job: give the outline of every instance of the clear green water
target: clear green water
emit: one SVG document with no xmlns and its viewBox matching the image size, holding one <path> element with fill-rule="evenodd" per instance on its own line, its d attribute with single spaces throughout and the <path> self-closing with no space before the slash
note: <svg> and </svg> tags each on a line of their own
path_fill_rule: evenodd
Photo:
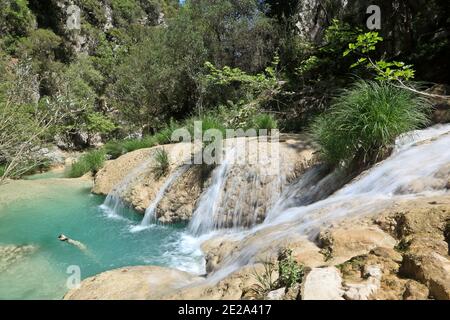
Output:
<svg viewBox="0 0 450 320">
<path fill-rule="evenodd" d="M 62 183 L 58 179 L 46 180 L 47 192 L 42 196 L 26 201 L 10 201 L 0 206 L 0 245 L 33 245 L 37 247 L 36 251 L 13 263 L 0 273 L 0 299 L 60 299 L 67 290 L 66 283 L 68 277 L 67 268 L 72 265 L 80 266 L 82 279 L 101 272 L 119 267 L 137 265 L 150 265 L 169 266 L 192 271 L 200 264 L 200 255 L 183 247 L 181 243 L 185 236 L 183 227 L 154 226 L 147 230 L 137 233 L 130 232 L 130 228 L 139 223 L 143 217 L 131 211 L 124 217 L 113 219 L 107 216 L 99 207 L 105 198 L 90 194 L 89 185 Z M 88 247 L 86 253 L 69 244 L 58 241 L 57 236 L 62 233 L 83 243 Z M 33 192 L 32 188 L 19 192 Z M 28 183 L 40 183 L 38 180 Z"/>
<path fill-rule="evenodd" d="M 65 178 L 67 173 L 66 170 L 59 170 L 57 171 L 50 171 L 42 173 L 35 174 L 25 177 L 26 180 L 39 180 L 45 179 L 60 178 Z"/>
</svg>

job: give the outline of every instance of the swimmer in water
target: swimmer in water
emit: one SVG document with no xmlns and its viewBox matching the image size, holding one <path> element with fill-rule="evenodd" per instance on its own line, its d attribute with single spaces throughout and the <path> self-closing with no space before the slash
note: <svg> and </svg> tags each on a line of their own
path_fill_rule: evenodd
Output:
<svg viewBox="0 0 450 320">
<path fill-rule="evenodd" d="M 87 247 L 83 244 L 80 242 L 69 238 L 63 234 L 62 234 L 58 236 L 58 239 L 61 241 L 66 242 L 79 248 L 79 249 L 84 251 L 87 250 Z"/>
</svg>

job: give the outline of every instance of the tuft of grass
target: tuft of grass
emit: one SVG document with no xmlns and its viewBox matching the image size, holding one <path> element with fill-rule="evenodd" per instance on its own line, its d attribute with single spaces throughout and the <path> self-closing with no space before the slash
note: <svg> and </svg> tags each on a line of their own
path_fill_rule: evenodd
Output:
<svg viewBox="0 0 450 320">
<path fill-rule="evenodd" d="M 161 145 L 168 144 L 172 143 L 172 136 L 173 132 L 181 127 L 181 125 L 176 122 L 172 120 L 171 120 L 168 125 L 154 135 L 153 138 L 156 146 L 157 145 Z"/>
<path fill-rule="evenodd" d="M 269 114 L 265 113 L 267 114 L 260 114 L 255 117 L 253 121 L 255 129 L 258 130 L 265 129 L 269 130 L 276 129 L 278 128 L 278 124 L 276 119 L 275 119 L 273 115 Z"/>
<path fill-rule="evenodd" d="M 170 164 L 169 156 L 165 149 L 163 148 L 164 149 L 159 149 L 156 151 L 154 156 L 155 164 L 152 169 L 152 173 L 153 173 L 156 179 L 158 179 L 164 176 L 169 172 Z"/>
<path fill-rule="evenodd" d="M 264 268 L 261 273 L 257 272 L 256 269 L 253 271 L 253 275 L 257 283 L 251 288 L 260 299 L 265 299 L 269 292 L 278 288 L 277 283 L 275 279 L 276 264 L 268 260 L 262 261 L 261 262 Z"/>
<path fill-rule="evenodd" d="M 106 159 L 106 155 L 104 150 L 93 150 L 83 155 L 74 163 L 70 169 L 69 174 L 69 178 L 77 178 L 82 176 L 89 172 L 90 172 L 94 175 L 102 168 L 104 164 Z"/>
<path fill-rule="evenodd" d="M 388 154 L 398 135 L 417 129 L 428 123 L 427 109 L 429 105 L 427 100 L 416 96 L 411 92 L 394 86 L 386 82 L 360 81 L 355 84 L 349 89 L 343 91 L 336 99 L 328 112 L 316 118 L 311 127 L 313 137 L 320 147 L 319 151 L 322 159 L 332 165 L 341 165 L 347 167 L 355 165 L 366 165 L 380 160 Z"/>
<path fill-rule="evenodd" d="M 157 144 L 153 136 L 149 136 L 141 139 L 114 140 L 107 143 L 104 147 L 105 153 L 109 155 L 111 159 L 115 159 L 126 153 L 141 149 L 147 148 L 151 148 Z"/>
<path fill-rule="evenodd" d="M 0 178 L 3 177 L 4 174 L 6 170 L 6 165 L 0 165 Z"/>
<path fill-rule="evenodd" d="M 105 153 L 110 156 L 111 159 L 115 159 L 126 153 L 126 151 L 123 145 L 123 141 L 113 140 L 108 142 L 104 145 L 104 147 Z"/>
</svg>

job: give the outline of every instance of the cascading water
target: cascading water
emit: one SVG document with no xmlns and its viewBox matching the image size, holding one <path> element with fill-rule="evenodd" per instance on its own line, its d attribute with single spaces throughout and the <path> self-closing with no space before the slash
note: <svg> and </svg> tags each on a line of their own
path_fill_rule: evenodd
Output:
<svg viewBox="0 0 450 320">
<path fill-rule="evenodd" d="M 194 235 L 201 235 L 217 230 L 225 229 L 238 230 L 251 227 L 263 221 L 266 213 L 279 197 L 287 179 L 279 166 L 275 170 L 271 167 L 257 164 L 242 163 L 242 155 L 237 147 L 233 146 L 227 150 L 223 161 L 212 173 L 211 184 L 202 195 L 199 200 L 197 208 L 189 225 L 189 232 Z"/>
<path fill-rule="evenodd" d="M 213 171 L 211 184 L 207 190 L 202 195 L 199 201 L 197 208 L 194 213 L 188 228 L 192 234 L 197 235 L 213 230 L 215 222 L 214 221 L 214 216 L 216 215 L 220 200 L 221 202 L 222 193 L 229 169 L 231 161 L 235 151 L 231 150 L 220 165 Z"/>
<path fill-rule="evenodd" d="M 122 197 L 124 193 L 127 189 L 129 185 L 134 180 L 138 178 L 140 174 L 142 174 L 152 161 L 151 157 L 148 158 L 150 159 L 146 159 L 137 166 L 117 185 L 114 188 L 107 196 L 104 202 L 100 207 L 110 218 L 119 219 L 123 218 L 124 214 L 129 207 L 123 202 Z"/>
<path fill-rule="evenodd" d="M 163 198 L 167 191 L 171 188 L 178 178 L 186 172 L 190 167 L 190 165 L 183 165 L 177 169 L 168 177 L 163 185 L 159 190 L 155 198 L 148 208 L 146 209 L 144 217 L 140 225 L 133 227 L 130 231 L 137 232 L 143 230 L 149 227 L 152 223 L 156 223 L 156 218 L 155 213 L 158 205 Z"/>
<path fill-rule="evenodd" d="M 311 200 L 310 193 L 318 192 L 314 186 L 322 184 L 319 182 L 332 179 L 334 172 L 320 180 L 322 175 L 317 167 L 306 173 L 303 178 L 289 186 L 275 206 L 279 210 L 272 210 L 263 223 L 248 231 L 234 233 L 236 239 L 240 239 L 240 246 L 222 264 L 219 270 L 210 275 L 208 281 L 215 282 L 246 264 L 254 263 L 258 253 L 272 247 L 277 241 L 297 235 L 305 235 L 313 239 L 321 227 L 340 219 L 360 215 L 368 215 L 387 207 L 397 200 L 412 199 L 423 194 L 434 195 L 446 192 L 450 167 L 450 125 L 434 127 L 402 136 L 398 140 L 393 154 L 387 159 L 361 175 L 342 189 L 325 199 L 315 202 Z M 299 197 L 295 197 L 300 193 L 304 193 Z"/>
</svg>

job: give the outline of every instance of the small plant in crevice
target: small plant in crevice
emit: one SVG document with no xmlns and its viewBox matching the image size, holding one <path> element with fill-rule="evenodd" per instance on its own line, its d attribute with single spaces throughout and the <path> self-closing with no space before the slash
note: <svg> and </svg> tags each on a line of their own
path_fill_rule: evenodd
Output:
<svg viewBox="0 0 450 320">
<path fill-rule="evenodd" d="M 394 247 L 395 250 L 401 253 L 402 253 L 406 252 L 409 248 L 411 244 L 411 242 L 404 238 L 405 239 L 401 239 L 398 244 Z"/>
<path fill-rule="evenodd" d="M 450 256 L 450 219 L 446 220 L 444 228 L 444 238 L 448 245 L 448 253 Z"/>
<path fill-rule="evenodd" d="M 292 255 L 292 249 L 286 249 L 281 252 L 279 256 L 278 271 L 279 275 L 278 282 L 279 287 L 283 287 L 290 288 L 296 284 L 302 282 L 305 273 L 304 266 L 300 264 L 296 261 Z"/>
<path fill-rule="evenodd" d="M 252 289 L 258 297 L 264 299 L 270 291 L 277 289 L 278 287 L 277 281 L 275 276 L 276 272 L 276 263 L 273 262 L 267 259 L 267 260 L 261 262 L 263 266 L 262 272 L 257 272 L 256 269 L 253 271 L 253 275 L 257 282 Z"/>
<path fill-rule="evenodd" d="M 360 274 L 362 269 L 365 264 L 367 259 L 367 255 L 359 255 L 361 256 L 356 256 L 345 262 L 336 266 L 341 272 L 344 276 L 349 276 L 355 273 Z"/>
<path fill-rule="evenodd" d="M 158 149 L 155 153 L 154 157 L 155 163 L 152 169 L 152 172 L 156 179 L 159 179 L 164 176 L 169 172 L 170 164 L 169 156 L 166 150 L 164 149 Z"/>
</svg>

